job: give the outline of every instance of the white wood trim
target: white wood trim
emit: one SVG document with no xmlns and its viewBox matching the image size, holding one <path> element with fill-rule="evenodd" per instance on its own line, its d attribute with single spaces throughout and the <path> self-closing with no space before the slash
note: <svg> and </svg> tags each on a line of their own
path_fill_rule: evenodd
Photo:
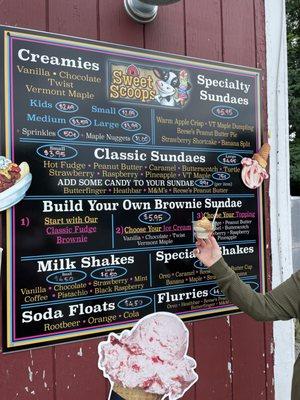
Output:
<svg viewBox="0 0 300 400">
<path fill-rule="evenodd" d="M 276 287 L 293 273 L 292 252 L 291 218 L 289 149 L 288 99 L 287 60 L 285 0 L 265 0 L 266 26 L 267 74 L 268 102 L 268 126 L 270 133 L 271 154 L 270 167 L 271 235 L 272 257 L 272 286 Z M 275 400 L 290 400 L 291 383 L 294 359 L 294 326 L 293 321 L 274 323 L 275 361 L 274 377 L 275 393 Z"/>
</svg>

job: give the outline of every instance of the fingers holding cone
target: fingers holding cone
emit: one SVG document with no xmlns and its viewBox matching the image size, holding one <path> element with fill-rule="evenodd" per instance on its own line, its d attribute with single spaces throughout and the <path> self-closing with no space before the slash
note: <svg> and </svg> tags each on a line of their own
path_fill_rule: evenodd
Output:
<svg viewBox="0 0 300 400">
<path fill-rule="evenodd" d="M 213 243 L 210 238 L 206 239 L 198 239 L 196 243 L 196 248 L 194 251 L 195 256 L 199 258 L 198 256 L 200 255 L 202 250 L 206 249 L 210 249 L 213 248 Z"/>
<path fill-rule="evenodd" d="M 205 239 L 198 239 L 195 244 L 196 245 L 195 254 L 200 254 L 201 250 L 206 249 L 211 249 L 216 250 L 214 249 L 219 249 L 219 245 L 218 245 L 217 241 L 213 235 L 212 235 Z"/>
<path fill-rule="evenodd" d="M 218 245 L 217 241 L 214 236 L 211 236 L 210 240 L 211 242 L 212 247 L 214 250 L 219 249 L 219 245 Z"/>
</svg>

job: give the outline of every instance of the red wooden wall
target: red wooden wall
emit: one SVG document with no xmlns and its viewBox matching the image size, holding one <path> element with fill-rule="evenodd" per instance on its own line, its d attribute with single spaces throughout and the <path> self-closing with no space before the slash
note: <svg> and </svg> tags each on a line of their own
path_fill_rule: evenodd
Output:
<svg viewBox="0 0 300 400">
<path fill-rule="evenodd" d="M 254 67 L 258 67 L 264 69 L 263 94 L 264 117 L 266 122 L 265 62 L 264 0 L 183 0 L 177 4 L 161 8 L 157 20 L 145 27 L 130 20 L 125 13 L 122 0 L 0 0 L 0 24 L 12 25 L 130 45 Z M 197 359 L 198 364 L 199 382 L 185 395 L 184 400 L 274 400 L 272 381 L 273 376 L 272 343 L 272 327 L 268 324 L 257 323 L 243 314 L 230 317 L 224 317 L 188 324 L 190 332 L 190 354 Z M 10 355 L 0 355 L 0 400 L 25 400 L 29 399 L 46 400 L 107 400 L 108 384 L 97 369 L 97 347 L 99 340 L 95 339 L 76 343 L 45 348 L 41 350 L 25 351 Z"/>
</svg>

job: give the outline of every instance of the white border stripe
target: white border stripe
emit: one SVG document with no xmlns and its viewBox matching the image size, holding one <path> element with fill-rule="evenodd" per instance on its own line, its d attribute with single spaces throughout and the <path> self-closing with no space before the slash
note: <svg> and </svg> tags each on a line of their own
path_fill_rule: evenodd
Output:
<svg viewBox="0 0 300 400">
<path fill-rule="evenodd" d="M 291 216 L 289 177 L 289 153 L 288 98 L 287 63 L 286 24 L 285 13 L 285 0 L 265 0 L 266 26 L 267 64 L 268 110 L 268 126 L 271 133 L 270 195 L 272 262 L 273 275 L 272 280 L 273 287 L 277 286 L 291 275 L 293 271 L 292 261 Z M 293 321 L 274 323 L 275 357 L 275 400 L 290 400 L 291 385 L 294 357 L 294 330 Z"/>
</svg>

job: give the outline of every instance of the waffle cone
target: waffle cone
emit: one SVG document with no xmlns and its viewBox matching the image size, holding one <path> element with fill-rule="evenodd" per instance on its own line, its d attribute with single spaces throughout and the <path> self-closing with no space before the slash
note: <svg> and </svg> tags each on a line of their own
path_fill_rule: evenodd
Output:
<svg viewBox="0 0 300 400">
<path fill-rule="evenodd" d="M 259 151 L 260 156 L 266 161 L 267 161 L 269 156 L 270 150 L 270 145 L 267 143 L 263 144 L 263 145 Z"/>
<path fill-rule="evenodd" d="M 267 161 L 258 153 L 255 153 L 252 158 L 258 162 L 261 167 L 265 169 L 267 165 Z"/>
<path fill-rule="evenodd" d="M 125 400 L 161 400 L 163 396 L 156 394 L 145 392 L 143 389 L 139 388 L 124 388 L 123 386 L 114 384 L 116 385 L 113 386 L 113 391 L 123 398 Z"/>
</svg>

